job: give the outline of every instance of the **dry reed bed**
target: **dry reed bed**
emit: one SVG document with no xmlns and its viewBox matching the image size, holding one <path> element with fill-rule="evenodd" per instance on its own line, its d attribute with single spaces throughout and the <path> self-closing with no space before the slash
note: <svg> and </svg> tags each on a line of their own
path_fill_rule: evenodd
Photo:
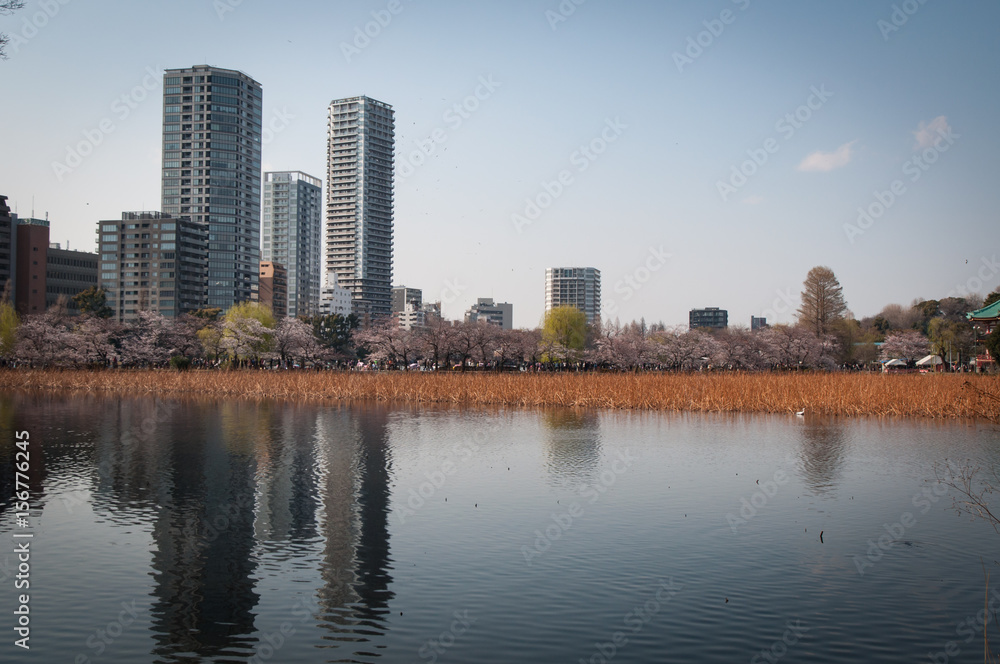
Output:
<svg viewBox="0 0 1000 664">
<path fill-rule="evenodd" d="M 277 372 L 253 371 L 190 371 L 181 373 L 163 370 L 70 371 L 24 369 L 0 371 L 0 390 L 64 390 L 139 395 L 145 394 L 305 400 L 369 400 L 405 403 L 442 403 L 468 406 L 499 405 L 526 407 L 552 406 L 673 411 L 787 413 L 804 408 L 813 413 L 850 416 L 900 416 L 940 418 L 1000 418 L 1000 378 L 986 376 L 926 375 L 731 373 L 705 374 L 585 374 L 401 373 Z"/>
</svg>

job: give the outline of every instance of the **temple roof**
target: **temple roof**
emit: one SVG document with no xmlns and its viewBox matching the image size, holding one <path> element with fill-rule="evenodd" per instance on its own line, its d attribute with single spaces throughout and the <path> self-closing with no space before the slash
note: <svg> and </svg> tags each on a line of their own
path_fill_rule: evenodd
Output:
<svg viewBox="0 0 1000 664">
<path fill-rule="evenodd" d="M 970 320 L 988 320 L 1000 318 L 1000 299 L 990 305 L 967 314 L 967 318 Z"/>
</svg>

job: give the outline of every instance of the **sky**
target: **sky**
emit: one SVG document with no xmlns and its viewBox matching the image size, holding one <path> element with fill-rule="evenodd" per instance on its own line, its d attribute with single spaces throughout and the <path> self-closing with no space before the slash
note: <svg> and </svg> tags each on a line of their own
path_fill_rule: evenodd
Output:
<svg viewBox="0 0 1000 664">
<path fill-rule="evenodd" d="M 163 69 L 206 64 L 244 71 L 263 85 L 263 170 L 301 170 L 325 180 L 327 108 L 331 100 L 363 94 L 393 105 L 397 125 L 393 282 L 423 290 L 425 301 L 442 300 L 445 316 L 457 318 L 480 297 L 513 303 L 515 327 L 536 327 L 543 316 L 545 267 L 586 266 L 602 271 L 605 318 L 686 325 L 690 308 L 725 307 L 732 326 L 763 315 L 772 323 L 793 322 L 805 274 L 817 264 L 833 268 L 855 317 L 875 315 L 884 305 L 1000 289 L 999 159 L 1000 41 L 995 39 L 1000 2 L 923 0 L 771 1 L 512 0 L 474 1 L 381 0 L 267 3 L 256 0 L 181 0 L 153 4 L 114 0 L 27 0 L 25 8 L 0 22 L 11 41 L 0 67 L 0 191 L 21 216 L 50 217 L 52 241 L 93 252 L 97 221 L 120 218 L 122 211 L 159 209 Z"/>
</svg>

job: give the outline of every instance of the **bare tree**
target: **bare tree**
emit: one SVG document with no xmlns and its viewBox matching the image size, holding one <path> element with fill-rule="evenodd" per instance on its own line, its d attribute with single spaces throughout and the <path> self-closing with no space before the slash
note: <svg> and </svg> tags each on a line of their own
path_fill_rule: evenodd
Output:
<svg viewBox="0 0 1000 664">
<path fill-rule="evenodd" d="M 0 16 L 13 14 L 16 11 L 24 7 L 24 2 L 21 0 L 0 0 Z M 10 40 L 8 34 L 0 33 L 0 59 L 7 60 L 6 47 Z"/>
<path fill-rule="evenodd" d="M 817 266 L 810 270 L 804 283 L 804 289 L 801 295 L 802 303 L 798 311 L 798 324 L 808 327 L 818 335 L 826 335 L 830 330 L 830 326 L 834 321 L 843 317 L 847 311 L 847 306 L 843 295 L 842 288 L 834 273 L 830 268 L 823 266 Z"/>
</svg>

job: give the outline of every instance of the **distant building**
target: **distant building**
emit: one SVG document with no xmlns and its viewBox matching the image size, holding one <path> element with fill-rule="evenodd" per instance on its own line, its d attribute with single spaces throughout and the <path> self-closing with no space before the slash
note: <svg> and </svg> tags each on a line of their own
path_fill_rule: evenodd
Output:
<svg viewBox="0 0 1000 664">
<path fill-rule="evenodd" d="M 432 303 L 428 302 L 422 305 L 421 310 L 424 314 L 424 324 L 429 325 L 442 321 L 441 306 L 441 301 Z"/>
<path fill-rule="evenodd" d="M 422 308 L 422 289 L 407 288 L 403 286 L 392 287 L 391 300 L 391 307 L 392 313 L 400 313 L 406 311 L 406 305 L 412 305 L 417 311 Z"/>
<path fill-rule="evenodd" d="M 72 298 L 81 292 L 98 286 L 98 255 L 93 253 L 62 249 L 58 243 L 52 243 L 47 250 L 46 260 L 45 302 L 47 308 L 56 304 L 62 296 L 66 299 L 67 312 L 73 314 L 79 313 L 77 305 Z"/>
<path fill-rule="evenodd" d="M 402 312 L 396 312 L 392 315 L 397 319 L 399 328 L 410 330 L 422 328 L 426 326 L 426 312 L 421 308 L 417 308 L 413 303 L 408 303 Z"/>
<path fill-rule="evenodd" d="M 767 319 L 764 317 L 759 317 L 751 316 L 751 330 L 765 329 L 769 327 L 767 323 Z"/>
<path fill-rule="evenodd" d="M 187 218 L 178 218 L 156 211 L 122 212 L 121 220 L 98 221 L 100 257 L 98 284 L 106 293 L 108 306 L 113 309 L 119 321 L 134 320 L 142 310 L 156 311 L 168 318 L 176 318 L 183 314 L 207 307 L 208 227 Z"/>
<path fill-rule="evenodd" d="M 320 316 L 339 315 L 346 316 L 352 313 L 352 293 L 348 290 L 339 286 L 337 274 L 335 271 L 328 271 L 326 280 L 321 292 L 319 311 Z"/>
<path fill-rule="evenodd" d="M 14 298 L 14 284 L 16 259 L 15 232 L 14 222 L 9 209 L 6 196 L 0 194 L 0 293 L 9 281 L 11 289 L 9 295 L 12 303 Z"/>
<path fill-rule="evenodd" d="M 47 256 L 49 244 L 49 220 L 13 217 L 16 249 L 15 256 L 15 308 L 21 315 L 43 313 L 46 309 L 46 290 Z"/>
<path fill-rule="evenodd" d="M 322 264 L 321 242 L 322 226 L 322 183 L 319 179 L 298 171 L 268 172 L 264 174 L 262 237 L 262 262 L 273 262 L 282 265 L 287 272 L 287 310 L 290 317 L 315 315 L 319 310 Z"/>
<path fill-rule="evenodd" d="M 289 305 L 288 282 L 287 270 L 280 264 L 272 262 L 261 262 L 260 267 L 258 301 L 262 304 L 270 308 L 276 320 L 285 319 L 289 314 L 288 309 Z"/>
<path fill-rule="evenodd" d="M 728 327 L 728 311 L 717 308 L 709 308 L 700 309 L 692 309 L 689 314 L 689 329 L 701 328 L 724 329 Z"/>
<path fill-rule="evenodd" d="M 600 322 L 601 310 L 601 271 L 591 267 L 546 268 L 545 280 L 545 312 L 560 306 L 574 306 L 585 314 L 588 323 Z"/>
<path fill-rule="evenodd" d="M 1000 358 L 993 358 L 984 345 L 986 340 L 1000 324 L 1000 299 L 990 305 L 969 313 L 966 316 L 976 332 L 976 344 L 981 347 L 983 352 L 976 356 L 976 368 L 979 372 L 992 363 L 1000 362 Z"/>
<path fill-rule="evenodd" d="M 372 319 L 391 316 L 391 298 L 393 255 L 394 112 L 390 105 L 364 96 L 334 100 L 329 106 L 326 217 L 326 269 L 337 273 L 338 284 L 352 293 L 352 309 L 366 325 Z"/>
<path fill-rule="evenodd" d="M 465 313 L 465 322 L 474 322 L 483 321 L 506 330 L 512 329 L 512 304 L 506 303 L 494 303 L 493 298 L 481 298 Z"/>
</svg>

